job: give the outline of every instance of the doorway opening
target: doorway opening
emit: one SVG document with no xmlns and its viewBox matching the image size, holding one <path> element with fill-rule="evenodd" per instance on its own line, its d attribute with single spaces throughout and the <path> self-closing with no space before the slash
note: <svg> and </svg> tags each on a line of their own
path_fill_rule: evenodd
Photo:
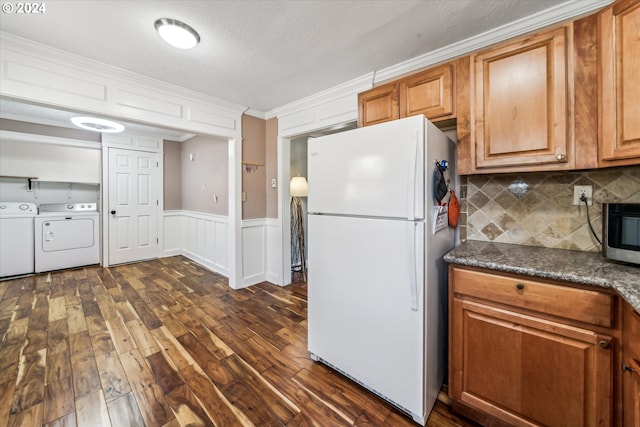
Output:
<svg viewBox="0 0 640 427">
<path fill-rule="evenodd" d="M 293 190 L 291 185 L 293 178 L 305 178 L 307 185 L 311 186 L 307 179 L 307 148 L 309 139 L 354 129 L 357 127 L 357 122 L 351 121 L 320 129 L 304 134 L 290 137 L 283 139 L 283 166 L 282 175 L 289 185 L 282 187 L 282 200 L 281 207 L 283 214 L 282 222 L 283 244 L 283 269 L 284 285 L 299 282 L 306 282 L 308 262 L 306 249 L 308 244 L 307 223 L 307 198 L 305 193 L 296 193 L 295 181 Z M 298 204 L 301 212 L 298 215 Z"/>
</svg>

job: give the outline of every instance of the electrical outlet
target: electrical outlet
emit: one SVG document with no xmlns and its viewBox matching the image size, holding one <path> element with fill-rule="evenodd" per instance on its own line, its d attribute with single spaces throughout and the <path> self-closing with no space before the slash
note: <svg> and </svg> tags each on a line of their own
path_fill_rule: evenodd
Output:
<svg viewBox="0 0 640 427">
<path fill-rule="evenodd" d="M 242 192 L 241 195 L 242 202 L 246 202 L 247 198 L 247 196 L 246 192 Z"/>
<path fill-rule="evenodd" d="M 593 187 L 590 185 L 574 185 L 574 190 L 573 205 L 584 205 L 584 202 L 580 200 L 580 199 L 583 194 L 587 199 L 587 203 L 590 207 L 593 203 L 593 198 L 592 200 L 593 192 Z"/>
<path fill-rule="evenodd" d="M 271 179 L 271 186 L 272 188 L 276 188 L 277 184 L 276 183 L 276 179 Z"/>
</svg>

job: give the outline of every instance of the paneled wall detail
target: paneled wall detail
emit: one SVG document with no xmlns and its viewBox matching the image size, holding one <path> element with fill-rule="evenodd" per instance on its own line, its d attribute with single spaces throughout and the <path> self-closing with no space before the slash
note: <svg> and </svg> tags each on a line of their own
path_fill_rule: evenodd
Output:
<svg viewBox="0 0 640 427">
<path fill-rule="evenodd" d="M 282 268 L 281 264 L 283 249 L 282 234 L 279 227 L 280 221 L 276 218 L 268 218 L 265 220 L 266 224 L 266 259 L 267 271 L 265 280 L 271 283 L 281 285 L 281 286 L 285 285 L 284 280 L 280 272 Z M 285 275 L 289 273 L 286 271 Z"/>
<path fill-rule="evenodd" d="M 242 286 L 249 286 L 266 280 L 266 263 L 267 259 L 266 255 L 267 233 L 265 219 L 254 219 L 252 220 L 242 220 L 242 226 L 243 272 L 243 276 Z"/>
<path fill-rule="evenodd" d="M 187 211 L 165 211 L 163 223 L 164 242 L 163 247 L 163 256 L 183 255 L 218 273 L 228 276 L 229 272 L 228 259 L 228 219 L 224 217 Z"/>
<path fill-rule="evenodd" d="M 211 270 L 227 276 L 229 268 L 228 263 L 228 239 L 230 234 L 227 217 L 181 210 L 164 211 L 163 222 L 163 257 L 183 255 Z M 265 281 L 280 283 L 278 271 L 279 257 L 267 256 L 268 252 L 278 253 L 281 251 L 278 238 L 276 219 L 255 219 L 242 221 L 243 259 L 243 277 L 239 287 L 244 287 Z"/>
<path fill-rule="evenodd" d="M 240 129 L 240 116 L 246 107 L 116 68 L 109 65 L 72 55 L 66 52 L 8 34 L 2 34 L 0 74 L 0 94 L 18 99 L 107 115 L 117 118 L 161 124 L 166 126 L 214 135 L 235 137 Z"/>
<path fill-rule="evenodd" d="M 290 137 L 347 122 L 356 121 L 358 112 L 357 99 L 358 93 L 371 88 L 372 74 L 370 73 L 309 97 L 278 108 L 272 112 L 278 117 L 278 137 Z"/>
</svg>

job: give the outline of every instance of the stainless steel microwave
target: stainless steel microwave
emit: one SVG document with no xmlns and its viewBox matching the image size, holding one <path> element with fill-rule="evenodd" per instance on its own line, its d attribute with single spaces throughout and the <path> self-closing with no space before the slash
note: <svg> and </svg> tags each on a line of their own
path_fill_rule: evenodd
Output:
<svg viewBox="0 0 640 427">
<path fill-rule="evenodd" d="M 606 258 L 640 265 L 640 203 L 612 203 L 608 204 L 603 204 L 603 254 Z"/>
</svg>

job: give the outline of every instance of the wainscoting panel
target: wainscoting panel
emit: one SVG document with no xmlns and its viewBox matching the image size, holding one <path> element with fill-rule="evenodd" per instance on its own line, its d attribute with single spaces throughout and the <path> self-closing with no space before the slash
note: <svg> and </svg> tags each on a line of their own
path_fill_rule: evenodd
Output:
<svg viewBox="0 0 640 427">
<path fill-rule="evenodd" d="M 178 255 L 182 255 L 186 239 L 184 239 L 186 228 L 186 223 L 181 211 L 165 211 L 163 217 L 163 247 L 162 256 L 166 257 Z"/>
<path fill-rule="evenodd" d="M 211 270 L 219 273 L 228 276 L 228 239 L 230 235 L 227 217 L 196 212 L 179 210 L 164 211 L 163 220 L 163 257 L 183 255 Z M 279 272 L 281 261 L 281 239 L 277 219 L 262 218 L 242 221 L 243 270 L 242 287 L 250 286 L 265 281 L 280 285 L 285 285 Z"/>
<path fill-rule="evenodd" d="M 279 221 L 277 218 L 266 218 L 266 234 L 267 238 L 266 245 L 266 257 L 267 273 L 266 280 L 271 283 L 283 286 L 290 282 L 284 283 L 284 279 L 280 271 L 282 268 L 282 255 L 283 251 L 282 238 L 282 234 L 280 230 Z"/>
<path fill-rule="evenodd" d="M 227 251 L 228 221 L 226 217 L 208 214 L 186 211 L 165 211 L 163 225 L 164 229 L 163 256 L 183 255 L 218 273 L 228 276 L 228 256 Z"/>
<path fill-rule="evenodd" d="M 248 286 L 265 281 L 267 276 L 266 265 L 266 231 L 267 225 L 265 219 L 242 220 L 243 273 L 243 277 L 242 286 Z"/>
</svg>

